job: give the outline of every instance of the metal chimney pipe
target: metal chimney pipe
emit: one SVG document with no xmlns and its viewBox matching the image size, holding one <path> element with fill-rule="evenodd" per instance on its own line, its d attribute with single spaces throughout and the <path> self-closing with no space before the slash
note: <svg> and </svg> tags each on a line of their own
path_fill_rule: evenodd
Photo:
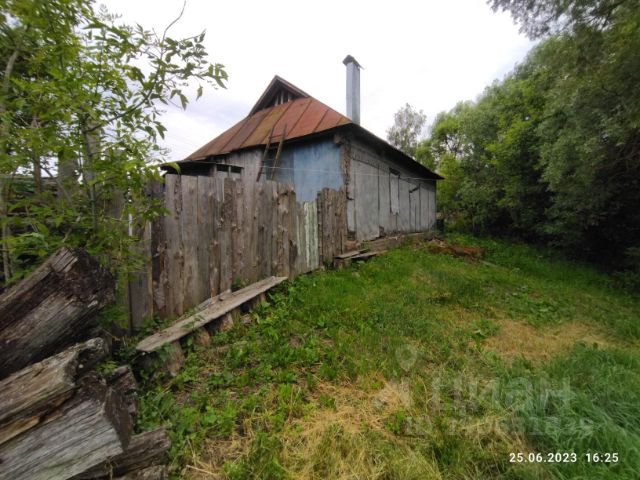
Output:
<svg viewBox="0 0 640 480">
<path fill-rule="evenodd" d="M 360 124 L 360 72 L 361 66 L 351 55 L 347 55 L 343 61 L 347 68 L 347 78 L 346 99 L 347 105 L 346 114 L 355 124 Z"/>
</svg>

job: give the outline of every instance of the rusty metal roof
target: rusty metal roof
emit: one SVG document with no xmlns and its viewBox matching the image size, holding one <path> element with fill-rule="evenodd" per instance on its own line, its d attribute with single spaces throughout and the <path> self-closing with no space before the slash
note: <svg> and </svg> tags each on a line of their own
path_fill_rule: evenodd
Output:
<svg viewBox="0 0 640 480">
<path fill-rule="evenodd" d="M 182 161 L 186 162 L 204 160 L 211 157 L 249 148 L 264 146 L 269 142 L 279 142 L 283 134 L 287 141 L 304 137 L 348 125 L 354 128 L 369 139 L 396 152 L 399 156 L 398 160 L 406 166 L 417 170 L 428 178 L 442 179 L 442 178 L 399 150 L 360 126 L 353 123 L 350 119 L 317 100 L 276 75 L 254 106 L 248 116 L 193 153 Z M 281 90 L 288 92 L 293 100 L 266 108 L 263 107 L 272 104 L 274 97 Z"/>
<path fill-rule="evenodd" d="M 198 160 L 213 156 L 253 147 L 266 145 L 271 134 L 271 142 L 280 141 L 282 134 L 288 140 L 302 137 L 351 123 L 349 119 L 314 98 L 308 97 L 296 99 L 292 101 L 261 110 L 247 117 L 187 157 L 185 160 Z"/>
</svg>

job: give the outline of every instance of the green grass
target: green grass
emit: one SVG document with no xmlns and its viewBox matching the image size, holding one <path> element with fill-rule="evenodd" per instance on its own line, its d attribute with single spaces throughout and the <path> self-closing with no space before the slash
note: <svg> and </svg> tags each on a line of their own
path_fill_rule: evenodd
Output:
<svg viewBox="0 0 640 480">
<path fill-rule="evenodd" d="M 424 245 L 399 248 L 366 263 L 338 271 L 323 271 L 300 277 L 282 287 L 254 312 L 252 325 L 237 324 L 231 331 L 214 336 L 211 346 L 192 348 L 182 372 L 174 379 L 148 381 L 142 394 L 138 429 L 168 424 L 173 443 L 172 464 L 175 478 L 372 478 L 387 479 L 460 478 L 635 478 L 640 462 L 640 302 L 615 288 L 610 280 L 589 267 L 572 263 L 528 246 L 456 236 L 449 241 L 486 248 L 485 260 L 476 262 L 428 252 Z M 505 346 L 516 339 L 504 335 L 506 324 L 532 337 L 552 334 L 563 341 L 560 347 L 544 344 L 515 357 Z M 509 462 L 511 453 L 576 452 L 575 464 L 529 464 Z M 617 464 L 587 464 L 585 453 L 619 453 Z M 590 332 L 584 339 L 565 332 Z"/>
</svg>

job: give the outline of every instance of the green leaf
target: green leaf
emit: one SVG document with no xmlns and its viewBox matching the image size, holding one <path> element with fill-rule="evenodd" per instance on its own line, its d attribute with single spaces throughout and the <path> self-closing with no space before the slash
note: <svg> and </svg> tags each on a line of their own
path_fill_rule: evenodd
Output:
<svg viewBox="0 0 640 480">
<path fill-rule="evenodd" d="M 188 99 L 187 98 L 184 94 L 180 93 L 178 93 L 181 103 L 182 108 L 185 109 L 186 109 L 188 103 Z"/>
</svg>

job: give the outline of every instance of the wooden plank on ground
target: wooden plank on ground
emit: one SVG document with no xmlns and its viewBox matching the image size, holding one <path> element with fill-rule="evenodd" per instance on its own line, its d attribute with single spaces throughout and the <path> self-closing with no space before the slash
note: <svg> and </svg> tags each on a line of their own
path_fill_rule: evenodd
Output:
<svg viewBox="0 0 640 480">
<path fill-rule="evenodd" d="M 340 268 L 349 264 L 354 261 L 365 261 L 378 255 L 385 251 L 364 251 L 358 254 L 340 258 L 341 257 L 336 256 L 334 263 L 335 268 Z"/>
<path fill-rule="evenodd" d="M 168 343 L 178 340 L 192 332 L 238 307 L 248 301 L 265 292 L 284 281 L 287 277 L 270 277 L 232 293 L 220 295 L 217 300 L 213 299 L 208 307 L 193 315 L 179 321 L 167 328 L 142 340 L 136 347 L 139 351 L 148 352 L 153 352 Z"/>
<path fill-rule="evenodd" d="M 367 250 L 365 249 L 357 249 L 359 250 L 354 250 L 346 252 L 341 254 L 335 255 L 336 260 L 337 259 L 345 259 L 350 258 L 365 252 Z"/>
<path fill-rule="evenodd" d="M 383 251 L 369 251 L 371 252 L 367 252 L 359 254 L 349 258 L 349 260 L 356 260 L 354 261 L 361 260 L 367 260 L 371 258 L 379 255 L 385 252 Z"/>
</svg>

